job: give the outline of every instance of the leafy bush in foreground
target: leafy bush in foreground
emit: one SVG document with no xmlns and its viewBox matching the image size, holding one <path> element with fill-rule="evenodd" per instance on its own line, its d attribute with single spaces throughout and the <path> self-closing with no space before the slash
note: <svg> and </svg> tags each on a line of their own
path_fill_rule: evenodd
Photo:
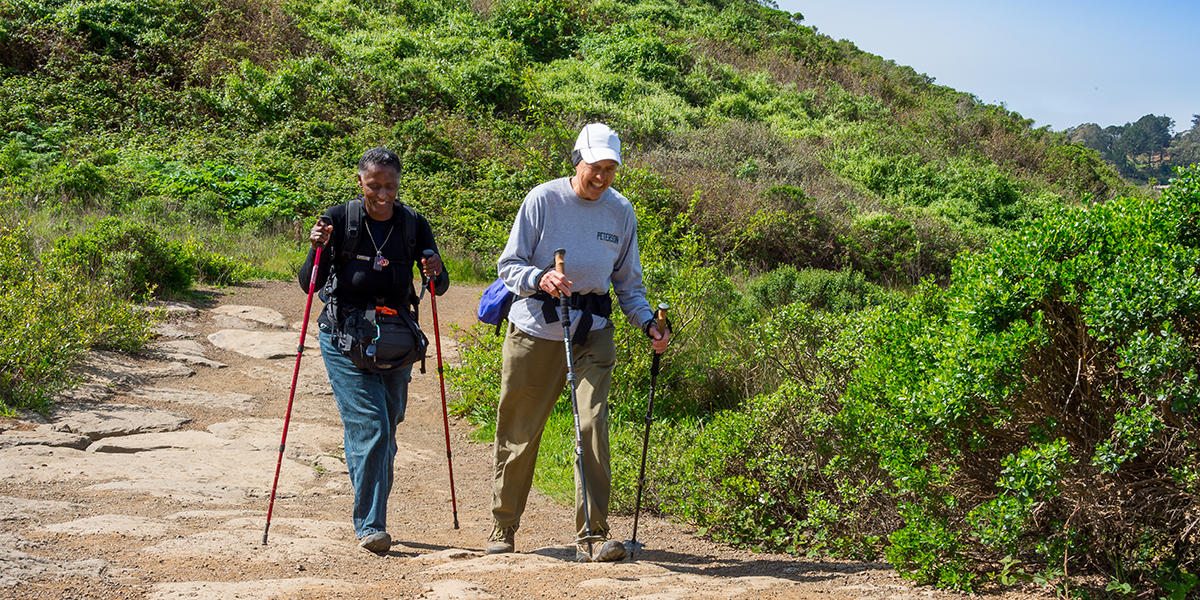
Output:
<svg viewBox="0 0 1200 600">
<path fill-rule="evenodd" d="M 921 580 L 967 587 L 972 584 L 968 568 L 1009 556 L 1052 569 L 1088 567 L 1143 576 L 1165 567 L 1196 571 L 1200 564 L 1200 545 L 1185 535 L 1200 505 L 1200 417 L 1200 202 L 1200 172 L 1193 168 L 1159 199 L 1122 199 L 1085 208 L 1058 208 L 1017 235 L 1008 236 L 990 252 L 959 261 L 947 291 L 924 288 L 909 307 L 879 322 L 869 339 L 838 419 L 860 457 L 875 462 L 891 474 L 905 527 L 892 534 L 888 559 Z"/>
<path fill-rule="evenodd" d="M 721 414 L 704 429 L 674 442 L 683 449 L 661 491 L 668 507 L 706 527 L 716 537 L 759 547 L 792 551 L 856 553 L 886 546 L 887 559 L 913 580 L 966 589 L 978 586 L 980 572 L 1053 581 L 1079 571 L 1110 573 L 1122 583 L 1180 589 L 1200 567 L 1200 546 L 1194 533 L 1200 497 L 1200 169 L 1191 168 L 1160 199 L 1123 198 L 1090 207 L 1056 209 L 1017 234 L 1005 236 L 990 252 L 959 258 L 947 289 L 925 283 L 907 303 L 865 311 L 841 323 L 791 307 L 778 311 L 757 330 L 763 353 L 789 381 L 773 394 L 752 399 L 740 412 Z"/>
<path fill-rule="evenodd" d="M 97 282 L 69 263 L 40 265 L 24 227 L 16 220 L 0 217 L 0 297 L 0 414 L 10 414 L 19 409 L 45 409 L 54 393 L 70 385 L 68 369 L 87 350 L 94 347 L 127 350 L 138 349 L 149 338 L 149 321 L 147 313 L 139 311 L 124 297 L 118 296 L 109 285 Z"/>
</svg>

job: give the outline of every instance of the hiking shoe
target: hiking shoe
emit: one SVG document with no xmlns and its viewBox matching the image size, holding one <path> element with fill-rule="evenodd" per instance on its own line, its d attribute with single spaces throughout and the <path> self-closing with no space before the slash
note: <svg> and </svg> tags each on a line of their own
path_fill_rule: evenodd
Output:
<svg viewBox="0 0 1200 600">
<path fill-rule="evenodd" d="M 391 537 L 386 531 L 378 531 L 367 535 L 360 539 L 359 546 L 376 554 L 383 554 L 390 550 L 391 544 Z"/>
<path fill-rule="evenodd" d="M 612 562 L 624 559 L 627 555 L 627 551 L 625 545 L 621 542 L 617 540 L 608 540 L 603 543 L 599 550 L 593 558 L 597 562 Z"/>
<path fill-rule="evenodd" d="M 490 555 L 492 554 L 511 553 L 515 551 L 515 545 L 514 541 L 515 537 L 516 526 L 512 526 L 507 528 L 494 527 L 493 531 L 488 539 L 489 544 L 484 553 Z"/>
<path fill-rule="evenodd" d="M 576 552 L 575 561 L 583 563 L 592 562 L 593 558 L 588 549 L 588 544 L 585 542 L 576 542 Z"/>
</svg>

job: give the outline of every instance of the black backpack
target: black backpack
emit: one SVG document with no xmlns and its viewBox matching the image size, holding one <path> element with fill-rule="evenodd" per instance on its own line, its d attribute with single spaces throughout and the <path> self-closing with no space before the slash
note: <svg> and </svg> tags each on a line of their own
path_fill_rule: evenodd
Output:
<svg viewBox="0 0 1200 600">
<path fill-rule="evenodd" d="M 418 325 L 418 307 L 420 298 L 410 282 L 406 306 L 391 308 L 384 306 L 379 298 L 376 305 L 363 308 L 339 303 L 335 292 L 338 267 L 353 259 L 362 227 L 362 200 L 356 199 L 347 204 L 346 225 L 342 245 L 339 249 L 321 297 L 333 309 L 334 335 L 335 345 L 360 369 L 374 373 L 387 373 L 421 362 L 420 372 L 424 373 L 428 341 Z M 396 208 L 404 211 L 404 239 L 408 258 L 416 260 L 416 229 L 417 213 L 405 204 L 397 203 Z M 398 268 L 392 270 L 394 283 L 399 287 L 400 273 Z"/>
</svg>

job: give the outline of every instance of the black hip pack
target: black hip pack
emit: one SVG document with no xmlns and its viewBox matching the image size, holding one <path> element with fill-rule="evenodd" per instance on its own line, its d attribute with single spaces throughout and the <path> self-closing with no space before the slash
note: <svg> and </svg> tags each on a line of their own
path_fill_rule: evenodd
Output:
<svg viewBox="0 0 1200 600">
<path fill-rule="evenodd" d="M 359 369 L 376 374 L 390 373 L 422 361 L 422 373 L 429 341 L 417 324 L 412 314 L 406 309 L 395 310 L 384 306 L 376 306 L 370 308 L 340 307 L 342 326 L 336 337 L 335 344 Z"/>
</svg>

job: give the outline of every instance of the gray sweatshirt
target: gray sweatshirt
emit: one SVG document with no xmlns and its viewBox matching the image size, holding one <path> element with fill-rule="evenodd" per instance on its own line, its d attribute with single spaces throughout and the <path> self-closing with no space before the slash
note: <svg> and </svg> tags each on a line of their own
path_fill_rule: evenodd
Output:
<svg viewBox="0 0 1200 600">
<path fill-rule="evenodd" d="M 530 297 L 537 292 L 536 281 L 541 271 L 554 268 L 554 250 L 566 248 L 565 274 L 572 283 L 572 292 L 604 294 L 613 287 L 620 308 L 632 324 L 640 328 L 654 316 L 646 297 L 638 250 L 635 212 L 630 201 L 610 187 L 596 200 L 586 200 L 575 193 L 566 177 L 540 184 L 528 193 L 517 214 L 506 245 L 498 261 L 498 273 L 508 289 L 519 296 L 512 305 L 508 320 L 526 334 L 545 339 L 563 340 L 562 322 L 546 323 L 541 311 L 541 301 Z M 601 329 L 609 321 L 596 315 L 591 330 Z M 579 310 L 571 309 L 572 330 L 579 325 Z"/>
</svg>

